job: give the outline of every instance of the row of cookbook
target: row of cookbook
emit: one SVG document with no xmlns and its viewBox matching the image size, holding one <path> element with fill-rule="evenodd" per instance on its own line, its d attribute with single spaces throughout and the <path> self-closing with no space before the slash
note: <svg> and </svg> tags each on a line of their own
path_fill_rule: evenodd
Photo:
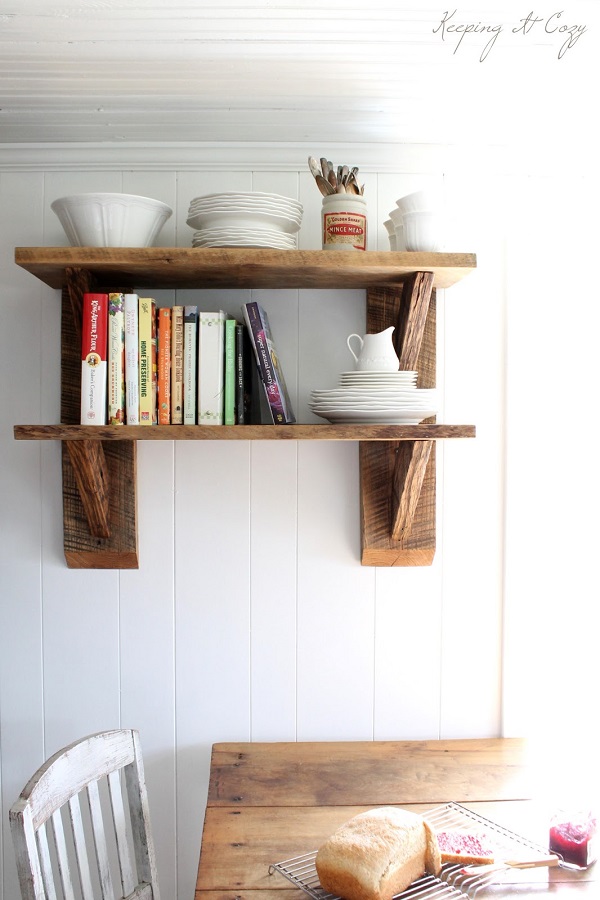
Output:
<svg viewBox="0 0 600 900">
<path fill-rule="evenodd" d="M 81 371 L 81 424 L 120 425 L 186 424 L 217 425 L 249 424 L 253 383 L 260 385 L 272 424 L 291 424 L 295 420 L 279 359 L 274 345 L 267 315 L 263 307 L 255 302 L 243 304 L 241 322 L 222 311 L 206 312 L 194 306 L 157 307 L 154 299 L 133 293 L 86 292 L 83 298 Z"/>
</svg>

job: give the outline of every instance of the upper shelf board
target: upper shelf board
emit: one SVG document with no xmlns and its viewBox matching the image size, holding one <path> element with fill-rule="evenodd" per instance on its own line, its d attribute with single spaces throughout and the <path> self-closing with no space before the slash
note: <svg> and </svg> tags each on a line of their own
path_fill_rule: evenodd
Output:
<svg viewBox="0 0 600 900">
<path fill-rule="evenodd" d="M 273 289 L 296 288 L 364 288 L 401 283 L 414 272 L 430 271 L 434 273 L 434 288 L 449 288 L 476 268 L 476 255 L 471 253 L 366 251 L 348 252 L 258 249 L 192 248 L 17 247 L 15 251 L 15 262 L 51 287 L 59 289 L 66 285 L 66 270 L 72 268 L 90 270 L 99 283 L 108 287 L 191 288 L 254 288 Z"/>
</svg>

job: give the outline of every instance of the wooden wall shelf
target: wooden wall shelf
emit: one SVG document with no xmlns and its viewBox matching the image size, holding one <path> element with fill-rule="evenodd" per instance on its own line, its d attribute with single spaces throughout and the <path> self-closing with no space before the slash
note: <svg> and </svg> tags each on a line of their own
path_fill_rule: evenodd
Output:
<svg viewBox="0 0 600 900">
<path fill-rule="evenodd" d="M 14 261 L 48 285 L 63 290 L 61 353 L 62 384 L 60 425 L 15 425 L 16 440 L 58 440 L 62 442 L 64 537 L 66 563 L 72 568 L 137 568 L 136 444 L 138 440 L 356 440 L 360 442 L 362 564 L 380 566 L 429 565 L 435 554 L 435 440 L 475 437 L 475 426 L 426 423 L 415 426 L 366 425 L 216 426 L 83 426 L 79 424 L 81 304 L 85 290 L 130 290 L 168 288 L 300 288 L 365 288 L 367 301 L 367 332 L 381 331 L 392 323 L 401 368 L 419 371 L 419 387 L 435 387 L 435 288 L 449 288 L 476 267 L 475 254 L 431 253 L 292 251 L 239 249 L 137 248 L 41 248 L 16 248 Z"/>
<path fill-rule="evenodd" d="M 399 441 L 475 437 L 475 427 L 471 425 L 446 425 L 438 424 L 402 425 L 324 425 L 319 424 L 219 426 L 175 425 L 155 426 L 100 426 L 62 425 L 14 425 L 14 437 L 18 440 L 103 441 L 176 440 L 272 440 Z"/>
<path fill-rule="evenodd" d="M 388 284 L 397 285 L 416 271 L 431 271 L 434 275 L 434 288 L 449 288 L 476 267 L 475 254 L 374 251 L 347 253 L 295 250 L 189 248 L 134 248 L 38 247 L 33 248 L 15 248 L 15 261 L 52 288 L 64 288 L 68 282 L 68 269 L 83 269 L 91 271 L 98 283 L 117 285 L 125 281 L 138 287 L 169 288 L 363 288 Z"/>
</svg>

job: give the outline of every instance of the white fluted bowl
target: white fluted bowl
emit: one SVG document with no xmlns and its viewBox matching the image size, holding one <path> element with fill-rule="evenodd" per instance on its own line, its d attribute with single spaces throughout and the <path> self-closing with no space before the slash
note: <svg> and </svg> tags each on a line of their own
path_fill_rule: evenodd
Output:
<svg viewBox="0 0 600 900">
<path fill-rule="evenodd" d="M 82 193 L 60 198 L 52 202 L 51 208 L 57 216 L 72 246 L 121 247 L 150 247 L 173 211 L 167 204 L 151 198 L 121 193 Z"/>
</svg>

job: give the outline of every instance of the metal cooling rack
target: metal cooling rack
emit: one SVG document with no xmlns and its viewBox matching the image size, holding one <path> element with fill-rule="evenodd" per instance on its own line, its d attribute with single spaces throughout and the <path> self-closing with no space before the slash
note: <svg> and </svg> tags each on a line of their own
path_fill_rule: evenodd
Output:
<svg viewBox="0 0 600 900">
<path fill-rule="evenodd" d="M 424 815 L 436 831 L 461 830 L 487 835 L 493 842 L 496 858 L 511 858 L 524 850 L 542 856 L 546 856 L 549 850 L 456 803 L 451 802 L 427 811 Z M 399 897 L 403 900 L 445 900 L 449 898 L 475 898 L 483 893 L 492 894 L 499 897 L 505 895 L 502 884 L 503 870 L 479 876 L 467 876 L 462 873 L 462 865 L 445 864 L 439 877 L 428 875 L 412 883 Z M 320 886 L 315 866 L 316 850 L 309 853 L 272 865 L 268 872 L 276 871 L 316 900 L 340 900 L 337 896 L 327 892 Z"/>
</svg>

